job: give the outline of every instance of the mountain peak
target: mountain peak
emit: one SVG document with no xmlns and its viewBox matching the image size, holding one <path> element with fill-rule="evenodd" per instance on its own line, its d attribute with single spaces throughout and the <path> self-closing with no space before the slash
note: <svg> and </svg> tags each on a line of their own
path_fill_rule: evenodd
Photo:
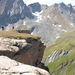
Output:
<svg viewBox="0 0 75 75">
<path fill-rule="evenodd" d="M 70 11 L 70 15 L 73 11 L 73 8 L 71 4 L 68 4 L 67 7 L 68 7 Z"/>
<path fill-rule="evenodd" d="M 36 12 L 40 12 L 41 10 L 41 5 L 37 2 L 29 5 L 28 5 L 31 11 L 32 12 L 35 13 Z M 33 10 L 31 10 L 31 9 L 32 9 Z"/>
<path fill-rule="evenodd" d="M 56 3 L 52 6 L 57 7 L 59 5 Z"/>
<path fill-rule="evenodd" d="M 65 3 L 63 3 L 63 2 L 59 4 L 61 8 L 65 9 L 63 10 L 68 10 L 68 8 Z"/>
<path fill-rule="evenodd" d="M 24 4 L 23 0 L 1 0 L 0 3 L 0 11 L 1 9 L 0 14 L 0 25 L 6 25 L 6 23 L 9 24 L 7 23 L 12 23 L 10 24 L 15 23 L 18 21 L 20 20 L 18 19 L 22 19 L 22 20 L 26 18 L 27 17 L 31 19 L 32 17 L 33 19 L 33 17 L 29 9 L 26 5 L 27 4 Z"/>
<path fill-rule="evenodd" d="M 73 9 L 72 4 L 71 3 L 67 5 L 68 7 Z"/>
<path fill-rule="evenodd" d="M 63 7 L 67 5 L 66 4 L 62 2 L 63 3 L 58 4 Z"/>
<path fill-rule="evenodd" d="M 73 9 L 72 4 L 71 3 L 67 5 L 68 7 Z"/>
</svg>

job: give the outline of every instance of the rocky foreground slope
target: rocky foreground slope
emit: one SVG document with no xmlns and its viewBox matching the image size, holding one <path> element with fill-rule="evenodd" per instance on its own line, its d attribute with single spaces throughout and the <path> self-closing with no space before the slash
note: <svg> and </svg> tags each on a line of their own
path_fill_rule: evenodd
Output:
<svg viewBox="0 0 75 75">
<path fill-rule="evenodd" d="M 23 39 L 19 40 L 17 39 L 13 39 L 0 37 L 0 42 L 1 40 L 0 45 L 0 55 L 4 55 L 9 57 L 17 61 L 27 64 L 35 66 L 37 66 L 41 67 L 40 63 L 41 65 L 41 62 L 43 55 L 45 47 L 41 42 L 42 41 L 38 41 L 31 39 L 27 39 L 27 41 Z"/>
<path fill-rule="evenodd" d="M 21 63 L 11 59 L 6 56 L 0 56 L 0 75 L 50 75 L 48 72 L 42 69 L 29 65 Z"/>
<path fill-rule="evenodd" d="M 45 75 L 49 75 L 49 73 L 41 69 L 39 69 L 41 68 L 45 68 L 44 65 L 42 65 L 41 61 L 43 57 L 44 50 L 46 46 L 45 47 L 41 41 L 40 41 L 39 37 L 30 35 L 31 34 L 21 33 L 20 33 L 14 30 L 10 31 L 2 31 L 0 32 L 0 36 L 3 36 L 1 37 L 0 38 L 0 75 L 28 75 L 26 74 L 31 75 L 42 75 L 40 74 Z M 41 67 L 39 68 L 36 68 L 32 66 L 34 66 L 39 67 Z M 29 65 L 25 65 L 26 64 L 27 64 Z M 31 65 L 31 66 L 27 66 L 30 65 Z"/>
</svg>

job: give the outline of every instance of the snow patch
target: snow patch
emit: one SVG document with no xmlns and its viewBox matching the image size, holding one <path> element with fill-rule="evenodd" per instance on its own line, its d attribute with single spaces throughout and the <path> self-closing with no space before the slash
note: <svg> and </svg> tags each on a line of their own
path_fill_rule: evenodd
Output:
<svg viewBox="0 0 75 75">
<path fill-rule="evenodd" d="M 43 11 L 39 12 L 31 13 L 36 16 L 37 16 L 37 20 L 34 22 L 40 22 L 38 21 L 42 20 L 42 15 L 40 15 Z"/>
<path fill-rule="evenodd" d="M 55 27 L 58 25 L 51 24 Z"/>
<path fill-rule="evenodd" d="M 67 32 L 67 31 L 63 29 L 62 31 Z"/>
<path fill-rule="evenodd" d="M 49 14 L 47 17 L 48 18 L 50 18 Z"/>
<path fill-rule="evenodd" d="M 39 15 L 37 18 L 36 22 L 40 22 L 38 21 L 42 20 L 42 15 Z"/>
<path fill-rule="evenodd" d="M 59 25 L 60 28 L 62 25 Z"/>
<path fill-rule="evenodd" d="M 30 34 L 33 35 L 33 32 Z"/>
<path fill-rule="evenodd" d="M 23 25 L 26 25 L 26 22 L 24 20 Z"/>
<path fill-rule="evenodd" d="M 57 36 L 56 39 L 57 39 L 61 36 Z"/>
<path fill-rule="evenodd" d="M 53 26 L 55 25 L 53 24 L 52 24 Z"/>
<path fill-rule="evenodd" d="M 70 23 L 71 26 L 73 26 L 73 23 Z"/>
<path fill-rule="evenodd" d="M 36 16 L 39 16 L 43 11 L 39 12 L 31 13 Z"/>
</svg>

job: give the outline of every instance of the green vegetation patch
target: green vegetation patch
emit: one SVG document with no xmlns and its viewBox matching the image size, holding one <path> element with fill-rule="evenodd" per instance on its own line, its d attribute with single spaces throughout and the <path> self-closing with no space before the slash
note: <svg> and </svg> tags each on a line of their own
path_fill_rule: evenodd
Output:
<svg viewBox="0 0 75 75">
<path fill-rule="evenodd" d="M 72 50 L 71 53 L 67 54 L 69 55 L 64 55 L 60 57 L 55 58 L 55 60 L 53 62 L 49 63 L 48 62 L 46 66 L 48 67 L 51 74 L 54 73 L 54 75 L 74 75 L 75 73 L 75 51 Z"/>
<path fill-rule="evenodd" d="M 75 31 L 71 32 L 68 32 L 60 35 L 60 38 L 57 39 L 56 42 L 45 49 L 44 54 L 43 60 L 45 60 L 48 56 L 49 55 L 53 52 L 57 50 L 57 51 L 62 50 L 73 50 L 71 49 L 75 48 Z"/>
<path fill-rule="evenodd" d="M 44 52 L 43 61 L 52 53 L 55 51 L 66 50 L 71 50 L 69 54 L 61 56 L 58 57 L 53 60 L 55 61 L 48 63 L 50 62 L 46 62 L 45 64 L 49 69 L 50 73 L 56 75 L 75 75 L 75 31 L 71 31 L 73 32 L 67 32 L 63 34 L 60 35 L 60 38 L 57 39 L 55 43 L 46 48 Z"/>
<path fill-rule="evenodd" d="M 0 36 L 3 37 L 13 38 L 22 39 L 33 38 L 31 39 L 39 40 L 39 37 L 38 36 L 34 36 L 30 34 L 24 33 L 20 33 L 16 30 L 12 30 L 8 31 L 0 31 Z"/>
</svg>

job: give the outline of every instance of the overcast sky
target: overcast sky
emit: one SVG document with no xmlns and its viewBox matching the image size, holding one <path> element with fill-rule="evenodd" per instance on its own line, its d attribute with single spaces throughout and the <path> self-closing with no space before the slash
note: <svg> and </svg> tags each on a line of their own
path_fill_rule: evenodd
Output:
<svg viewBox="0 0 75 75">
<path fill-rule="evenodd" d="M 23 0 L 26 4 L 27 5 L 31 4 L 32 3 L 39 2 L 41 4 L 47 4 L 49 6 L 55 3 L 59 3 L 64 2 L 66 4 L 72 3 L 70 4 L 75 5 L 75 0 Z"/>
</svg>

